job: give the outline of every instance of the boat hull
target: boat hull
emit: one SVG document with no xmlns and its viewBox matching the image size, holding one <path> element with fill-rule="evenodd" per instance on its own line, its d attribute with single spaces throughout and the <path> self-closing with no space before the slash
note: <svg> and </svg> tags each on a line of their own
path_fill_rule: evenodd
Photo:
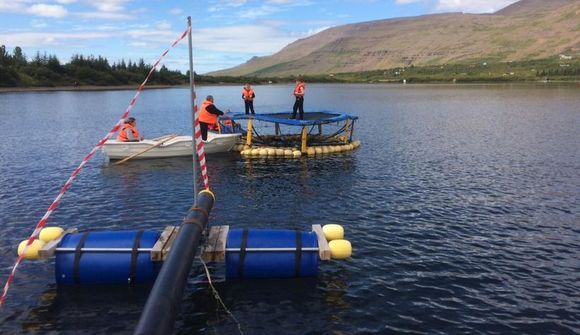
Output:
<svg viewBox="0 0 580 335">
<path fill-rule="evenodd" d="M 193 145 L 192 136 L 176 136 L 162 144 L 147 151 L 133 158 L 134 159 L 144 159 L 192 156 L 193 150 Z M 138 142 L 122 142 L 115 140 L 108 140 L 103 147 L 103 152 L 112 160 L 123 159 L 152 147 L 159 143 L 159 140 L 145 140 Z M 220 134 L 208 133 L 208 140 L 204 145 L 205 154 L 228 152 L 233 147 L 241 134 Z"/>
</svg>

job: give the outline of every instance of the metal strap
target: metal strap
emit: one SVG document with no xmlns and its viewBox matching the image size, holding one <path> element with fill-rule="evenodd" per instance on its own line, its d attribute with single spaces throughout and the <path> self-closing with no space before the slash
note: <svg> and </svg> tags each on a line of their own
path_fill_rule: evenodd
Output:
<svg viewBox="0 0 580 335">
<path fill-rule="evenodd" d="M 131 259 L 129 275 L 128 279 L 128 283 L 129 285 L 133 285 L 135 283 L 136 279 L 136 275 L 138 256 L 138 251 L 140 244 L 141 239 L 144 232 L 144 230 L 139 230 L 136 234 L 134 241 L 133 246 L 131 253 Z"/>
<path fill-rule="evenodd" d="M 84 247 L 84 244 L 89 234 L 89 232 L 85 232 L 81 237 L 76 247 L 75 252 L 73 267 L 73 277 L 75 284 L 80 284 L 80 260 L 82 252 L 82 248 Z"/>
<path fill-rule="evenodd" d="M 243 278 L 244 266 L 247 245 L 248 233 L 248 229 L 244 228 L 242 232 L 242 237 L 240 249 L 240 257 L 238 267 L 238 276 L 239 278 Z"/>
<path fill-rule="evenodd" d="M 301 232 L 297 230 L 296 233 L 296 242 L 295 263 L 295 273 L 296 277 L 300 277 L 301 265 L 302 245 L 302 234 Z"/>
</svg>

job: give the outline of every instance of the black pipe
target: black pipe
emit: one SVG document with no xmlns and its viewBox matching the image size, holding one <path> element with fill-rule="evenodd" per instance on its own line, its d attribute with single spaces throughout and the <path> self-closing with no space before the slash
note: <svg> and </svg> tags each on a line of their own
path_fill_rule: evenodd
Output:
<svg viewBox="0 0 580 335">
<path fill-rule="evenodd" d="M 171 334 L 181 301 L 183 293 L 202 234 L 208 223 L 208 217 L 214 202 L 214 195 L 208 191 L 201 191 L 198 196 L 196 203 L 188 212 L 180 228 L 177 236 L 154 284 L 142 313 L 134 334 Z"/>
</svg>

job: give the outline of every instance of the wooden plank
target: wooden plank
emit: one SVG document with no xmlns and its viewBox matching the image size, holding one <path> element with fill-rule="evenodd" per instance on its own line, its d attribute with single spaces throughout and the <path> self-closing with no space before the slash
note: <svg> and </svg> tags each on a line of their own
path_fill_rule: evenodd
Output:
<svg viewBox="0 0 580 335">
<path fill-rule="evenodd" d="M 223 226 L 211 226 L 209 232 L 208 237 L 203 247 L 202 252 L 202 258 L 204 262 L 225 262 L 226 247 L 227 237 L 229 232 L 229 228 L 228 224 Z"/>
<path fill-rule="evenodd" d="M 177 236 L 179 231 L 179 227 L 175 227 L 174 231 L 173 232 L 170 236 L 167 242 L 162 250 L 162 256 L 161 260 L 164 261 L 165 261 Z"/>
<path fill-rule="evenodd" d="M 179 227 L 173 226 L 166 226 L 160 237 L 156 242 L 151 251 L 151 261 L 163 261 L 168 253 L 168 248 L 170 248 L 177 233 Z"/>
<path fill-rule="evenodd" d="M 55 252 L 57 246 L 65 235 L 71 233 L 77 233 L 79 229 L 75 228 L 69 228 L 65 230 L 61 236 L 49 242 L 39 250 L 38 255 L 39 260 L 45 260 L 50 258 L 54 256 Z"/>
<path fill-rule="evenodd" d="M 331 254 L 329 246 L 324 234 L 323 230 L 321 225 L 315 224 L 316 225 L 312 225 L 312 230 L 317 236 L 319 251 L 319 256 L 321 260 L 326 261 L 330 260 L 331 258 Z"/>
</svg>

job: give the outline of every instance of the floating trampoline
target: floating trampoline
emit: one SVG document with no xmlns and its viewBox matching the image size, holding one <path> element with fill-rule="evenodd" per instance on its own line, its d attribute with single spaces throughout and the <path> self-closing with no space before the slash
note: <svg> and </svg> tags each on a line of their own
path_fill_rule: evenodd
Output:
<svg viewBox="0 0 580 335">
<path fill-rule="evenodd" d="M 292 113 L 288 112 L 276 113 L 249 114 L 239 113 L 220 119 L 220 129 L 221 133 L 242 132 L 242 143 L 235 146 L 232 150 L 239 151 L 245 156 L 282 156 L 299 157 L 304 154 L 314 155 L 348 151 L 355 149 L 360 145 L 360 141 L 353 140 L 355 122 L 359 117 L 343 113 L 327 111 L 306 112 L 302 120 L 291 119 Z"/>
</svg>

